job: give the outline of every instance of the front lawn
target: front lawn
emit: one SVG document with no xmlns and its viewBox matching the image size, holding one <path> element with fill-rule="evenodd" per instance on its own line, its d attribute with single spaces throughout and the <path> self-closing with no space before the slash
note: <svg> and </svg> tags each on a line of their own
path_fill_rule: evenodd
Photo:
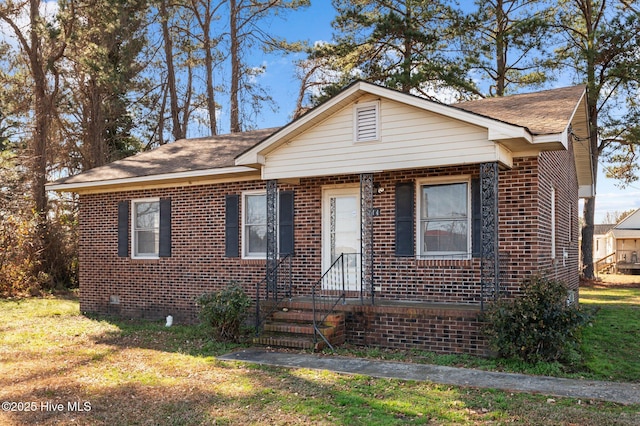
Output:
<svg viewBox="0 0 640 426">
<path fill-rule="evenodd" d="M 254 366 L 216 361 L 215 356 L 230 351 L 233 347 L 212 342 L 206 332 L 198 327 L 175 326 L 168 329 L 159 323 L 131 322 L 89 318 L 79 315 L 77 300 L 50 298 L 0 302 L 0 401 L 7 403 L 0 414 L 0 425 L 42 424 L 122 425 L 279 424 L 387 425 L 400 424 L 481 424 L 510 423 L 543 425 L 572 424 L 591 425 L 640 423 L 639 406 L 624 407 L 614 404 L 532 395 L 453 387 L 420 382 L 378 379 L 307 370 Z"/>
<path fill-rule="evenodd" d="M 487 424 L 491 423 L 566 424 L 638 424 L 638 407 L 624 407 L 614 404 L 559 398 L 551 400 L 539 395 L 513 394 L 489 390 L 459 388 L 426 383 L 343 375 L 327 372 L 244 365 L 217 361 L 214 356 L 229 351 L 232 347 L 215 343 L 198 327 L 177 326 L 167 329 L 163 324 L 92 319 L 79 315 L 76 300 L 50 298 L 0 302 L 0 400 L 7 403 L 0 414 L 0 424 L 12 425 L 33 424 L 133 425 L 268 424 L 405 424 Z"/>
</svg>

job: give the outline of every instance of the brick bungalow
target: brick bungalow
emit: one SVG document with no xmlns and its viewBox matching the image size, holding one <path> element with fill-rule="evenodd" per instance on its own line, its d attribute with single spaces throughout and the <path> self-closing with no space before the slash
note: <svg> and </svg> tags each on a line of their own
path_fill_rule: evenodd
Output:
<svg viewBox="0 0 640 426">
<path fill-rule="evenodd" d="M 519 95 L 446 105 L 360 81 L 348 86 L 335 97 L 283 127 L 206 138 L 182 140 L 49 184 L 48 189 L 79 194 L 80 252 L 80 304 L 82 312 L 159 319 L 171 314 L 179 324 L 197 321 L 196 297 L 238 281 L 255 299 L 283 299 L 293 309 L 302 308 L 312 294 L 339 297 L 340 303 L 327 309 L 343 314 L 342 339 L 357 344 L 481 354 L 486 350 L 476 315 L 494 297 L 518 297 L 522 280 L 537 272 L 565 281 L 576 301 L 578 296 L 578 198 L 594 196 L 589 149 L 585 86 L 570 87 Z"/>
</svg>

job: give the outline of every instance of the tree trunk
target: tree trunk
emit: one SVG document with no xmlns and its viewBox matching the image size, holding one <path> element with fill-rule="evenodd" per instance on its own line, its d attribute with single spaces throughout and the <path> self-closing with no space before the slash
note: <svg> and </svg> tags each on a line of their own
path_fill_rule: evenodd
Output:
<svg viewBox="0 0 640 426">
<path fill-rule="evenodd" d="M 31 71 L 34 79 L 34 96 L 35 128 L 31 143 L 31 162 L 32 184 L 31 190 L 33 196 L 35 211 L 41 224 L 46 224 L 47 198 L 45 190 L 47 163 L 47 143 L 51 121 L 51 109 L 52 103 L 50 97 L 47 93 L 47 79 L 42 58 L 40 33 L 35 28 L 41 20 L 39 13 L 40 0 L 30 0 L 30 20 L 32 28 L 30 32 L 30 48 L 28 52 Z"/>
<path fill-rule="evenodd" d="M 205 25 L 206 29 L 203 28 L 203 46 L 205 50 L 205 61 L 206 83 L 206 89 L 207 97 L 206 101 L 209 118 L 209 122 L 211 135 L 217 135 L 217 130 L 216 111 L 214 86 L 213 77 L 213 56 L 211 51 L 212 47 L 211 39 L 208 28 L 209 28 L 211 24 L 208 12 L 205 21 Z"/>
<path fill-rule="evenodd" d="M 591 1 L 589 0 L 580 3 L 581 11 L 585 20 L 585 31 L 587 46 L 586 53 L 587 68 L 586 66 L 587 82 L 587 100 L 590 123 L 589 131 L 590 135 L 589 140 L 592 158 L 592 167 L 593 183 L 595 189 L 598 170 L 598 163 L 600 151 L 598 136 L 598 101 L 600 94 L 600 89 L 597 84 L 596 71 L 596 58 L 598 46 L 596 40 L 596 25 L 593 20 L 593 13 Z M 593 252 L 593 243 L 595 212 L 595 198 L 590 198 L 585 201 L 583 215 L 585 223 L 582 233 L 581 251 L 582 255 L 583 271 L 583 276 L 588 279 L 595 279 Z"/>
<path fill-rule="evenodd" d="M 88 144 L 89 151 L 86 154 L 88 158 L 85 158 L 84 170 L 86 170 L 106 164 L 107 160 L 107 153 L 104 136 L 105 130 L 104 128 L 105 124 L 103 113 L 102 98 L 99 87 L 96 82 L 92 77 L 88 85 L 88 105 L 86 106 L 88 117 L 86 117 L 86 133 L 85 140 Z"/>
<path fill-rule="evenodd" d="M 506 51 L 504 41 L 506 26 L 505 20 L 507 19 L 504 14 L 502 0 L 498 0 L 496 6 L 496 64 L 496 89 L 495 96 L 504 96 L 506 77 Z"/>
<path fill-rule="evenodd" d="M 169 18 L 165 0 L 160 1 L 160 10 L 165 54 L 167 70 L 167 84 L 169 89 L 170 103 L 170 112 L 173 126 L 172 133 L 175 140 L 183 139 L 185 137 L 185 133 L 181 125 L 179 114 L 179 110 L 177 93 L 175 72 L 173 60 L 173 44 L 168 24 Z"/>
<path fill-rule="evenodd" d="M 239 10 L 236 0 L 230 0 L 230 45 L 231 67 L 230 109 L 230 131 L 233 133 L 242 132 L 239 115 L 239 93 L 240 77 L 240 65 L 238 31 L 238 25 L 237 21 Z"/>
</svg>

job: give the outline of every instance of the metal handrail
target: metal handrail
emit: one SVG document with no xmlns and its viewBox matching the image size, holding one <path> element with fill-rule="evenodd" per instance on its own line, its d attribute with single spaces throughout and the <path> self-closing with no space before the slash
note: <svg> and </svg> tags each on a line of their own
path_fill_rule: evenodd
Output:
<svg viewBox="0 0 640 426">
<path fill-rule="evenodd" d="M 345 262 L 351 256 L 355 256 L 356 275 L 360 272 L 357 267 L 360 254 L 356 253 L 341 253 L 316 283 L 312 286 L 312 301 L 313 317 L 314 337 L 317 343 L 317 337 L 321 337 L 331 350 L 335 350 L 332 345 L 319 328 L 326 320 L 328 316 L 332 313 L 339 302 L 346 303 L 346 291 L 347 275 L 345 269 Z"/>
<path fill-rule="evenodd" d="M 287 298 L 290 300 L 292 296 L 292 266 L 291 264 L 292 254 L 287 254 L 279 260 L 279 262 L 272 269 L 268 269 L 263 279 L 256 284 L 256 322 L 255 326 L 256 332 L 259 336 L 261 327 L 264 322 L 278 307 L 281 302 Z M 261 316 L 261 289 L 264 288 L 265 296 L 264 300 L 269 300 L 268 276 L 275 277 L 275 287 L 272 291 L 274 303 L 270 310 Z M 279 273 L 283 267 L 288 267 L 288 273 L 284 274 Z M 280 298 L 280 289 L 284 290 L 284 297 Z M 280 285 L 281 278 L 285 280 L 284 285 Z"/>
</svg>

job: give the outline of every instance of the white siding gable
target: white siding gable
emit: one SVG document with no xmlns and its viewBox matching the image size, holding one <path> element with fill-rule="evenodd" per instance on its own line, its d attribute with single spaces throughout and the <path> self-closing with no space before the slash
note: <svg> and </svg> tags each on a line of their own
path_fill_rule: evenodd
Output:
<svg viewBox="0 0 640 426">
<path fill-rule="evenodd" d="M 628 216 L 622 221 L 613 228 L 617 229 L 631 229 L 640 230 L 640 209 L 635 211 L 635 212 Z"/>
<path fill-rule="evenodd" d="M 511 159 L 510 153 L 498 144 L 488 140 L 488 131 L 485 127 L 476 126 L 395 101 L 365 96 L 356 103 L 350 103 L 317 125 L 294 137 L 265 155 L 262 173 L 264 179 L 292 178 L 381 171 L 496 161 L 510 165 Z M 375 105 L 379 106 L 378 111 L 379 133 L 375 140 L 369 131 L 370 142 L 354 142 L 358 114 L 353 107 Z M 371 123 L 371 117 L 368 121 L 363 118 L 363 123 Z"/>
</svg>

